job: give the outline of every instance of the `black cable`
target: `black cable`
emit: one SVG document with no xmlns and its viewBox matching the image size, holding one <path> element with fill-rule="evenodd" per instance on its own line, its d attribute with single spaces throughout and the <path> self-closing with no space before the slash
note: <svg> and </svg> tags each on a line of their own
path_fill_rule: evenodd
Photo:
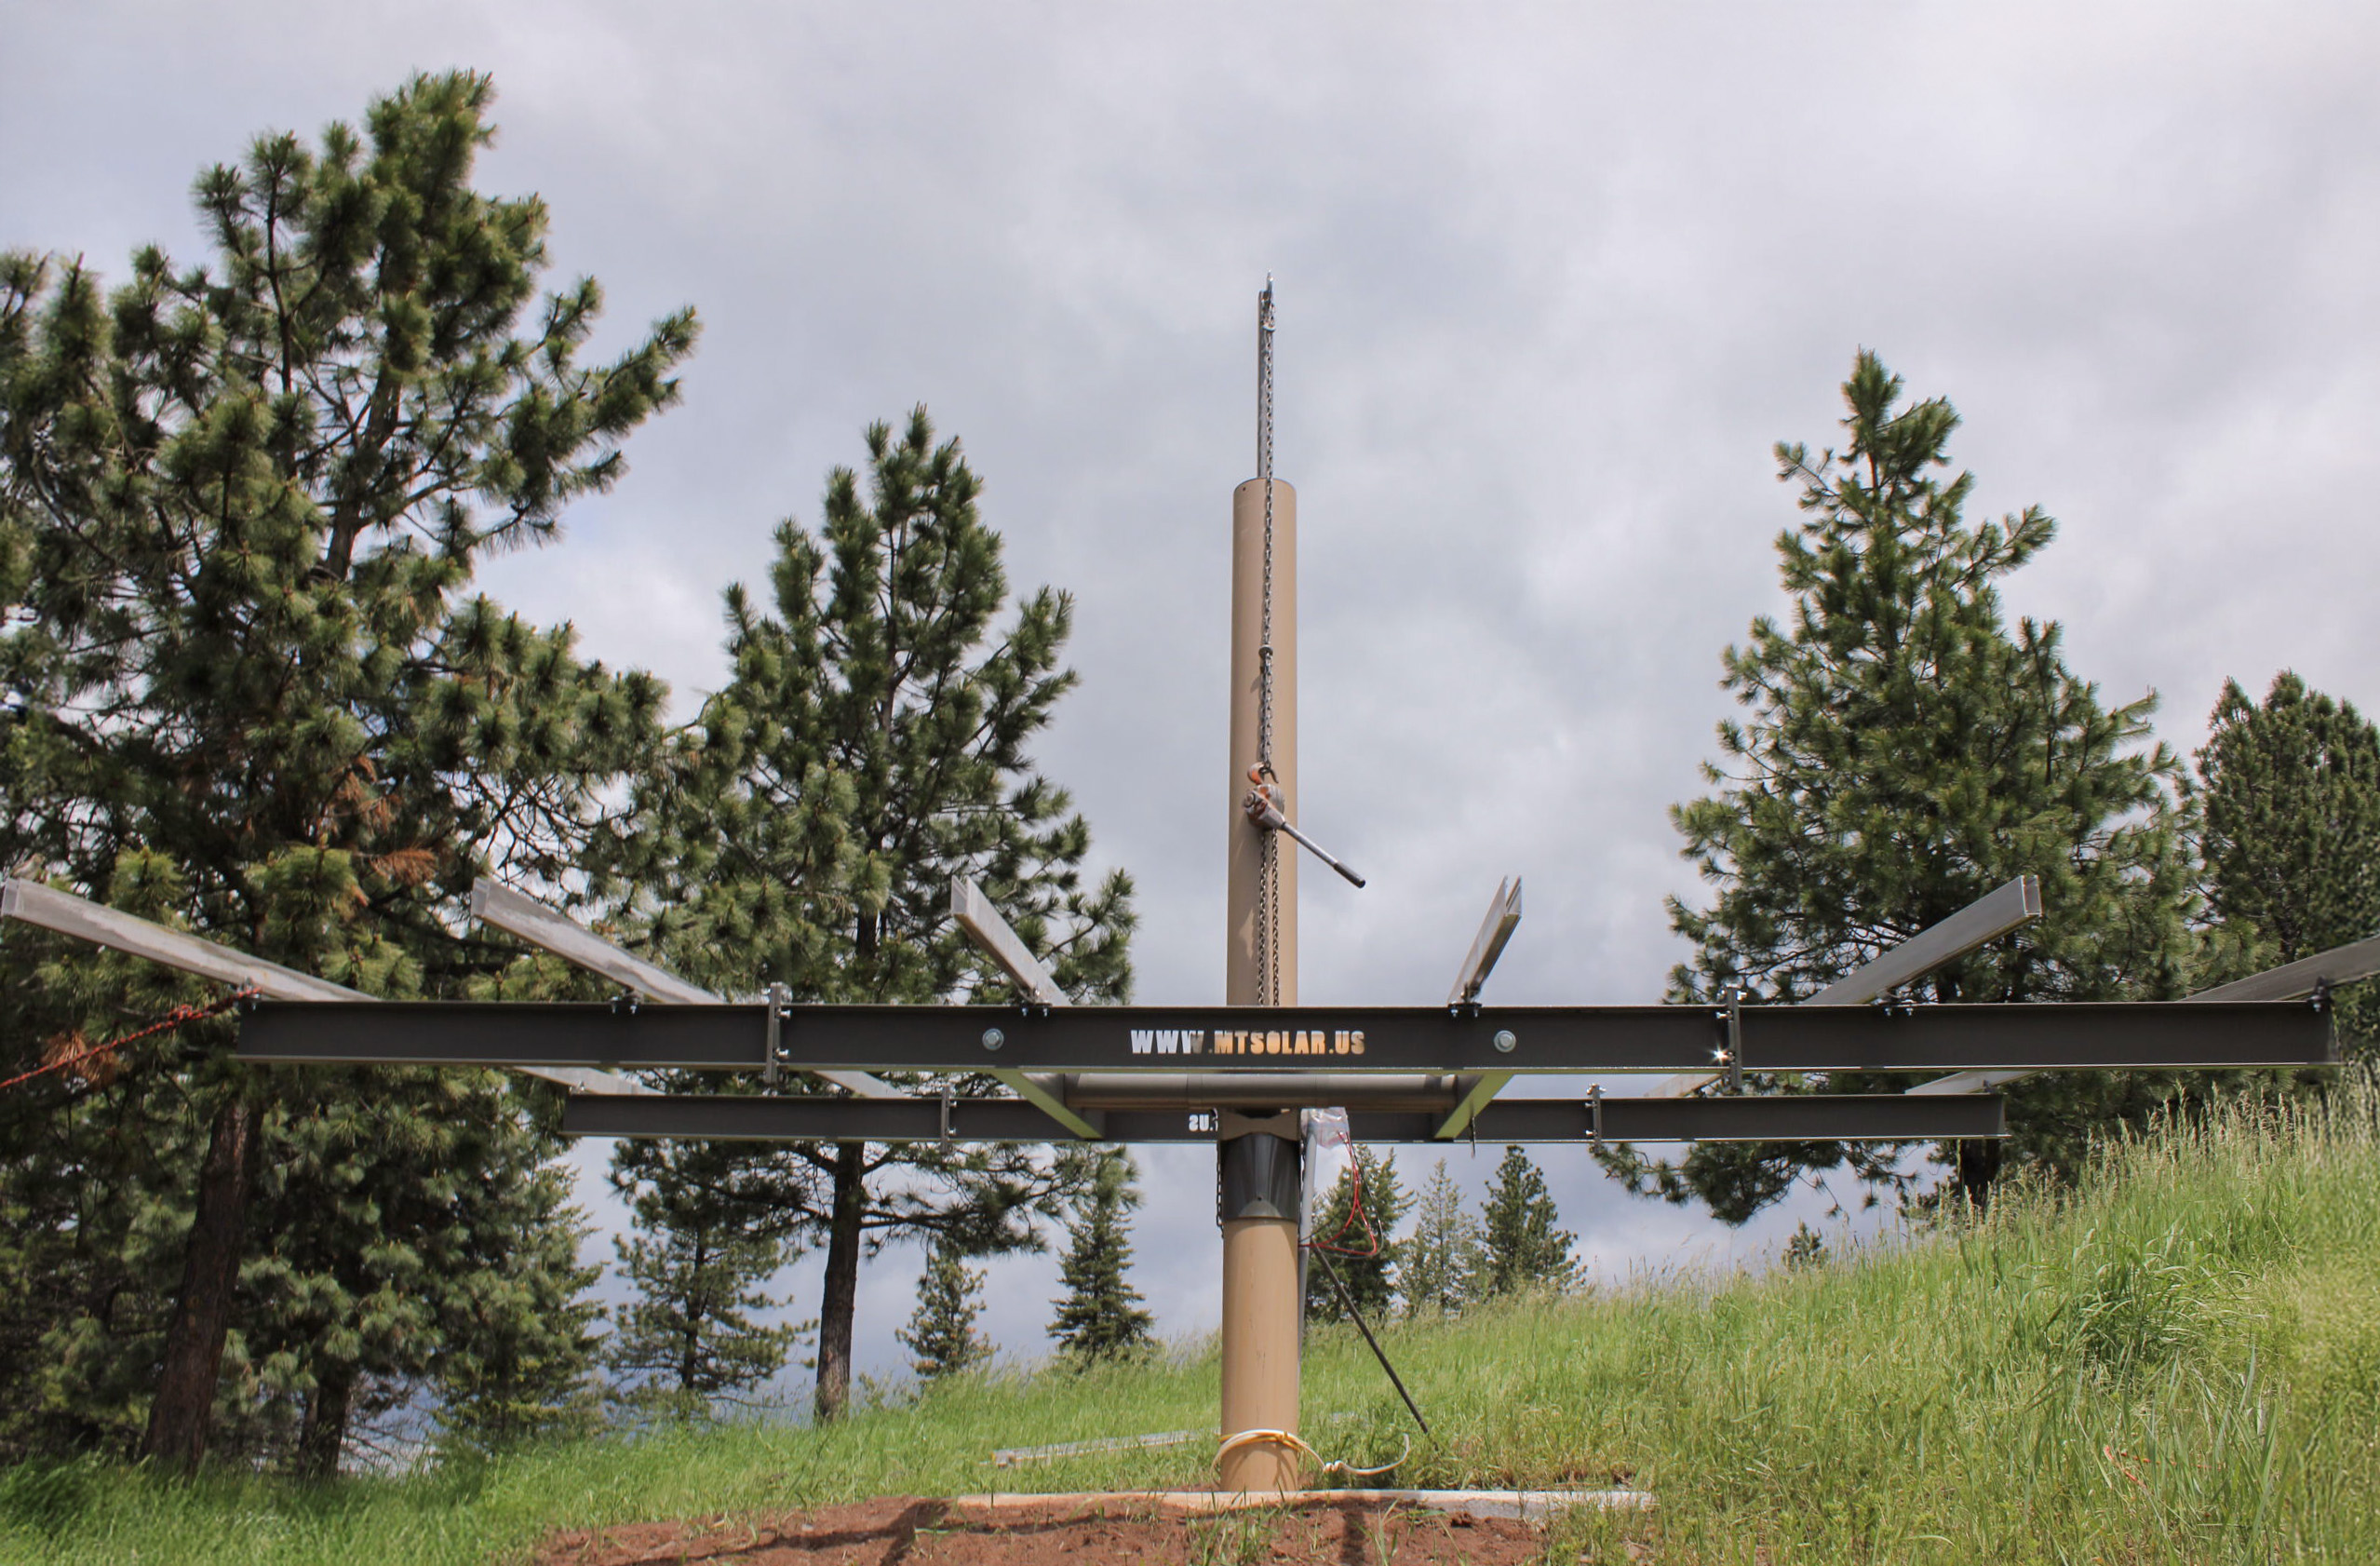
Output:
<svg viewBox="0 0 2380 1566">
<path fill-rule="evenodd" d="M 1326 1274 L 1346 1310 L 1424 1435 L 1431 1435 L 1426 1421 L 1392 1366 L 1357 1309 L 1351 1294 L 1326 1252 L 1317 1248 L 1309 1248 L 1311 1253 L 1323 1262 Z"/>
</svg>

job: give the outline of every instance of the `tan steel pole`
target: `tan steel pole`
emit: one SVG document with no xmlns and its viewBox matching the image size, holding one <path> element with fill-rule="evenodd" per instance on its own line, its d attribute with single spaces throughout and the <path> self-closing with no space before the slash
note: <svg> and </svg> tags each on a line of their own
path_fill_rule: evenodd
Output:
<svg viewBox="0 0 2380 1566">
<path fill-rule="evenodd" d="M 1296 1449 L 1280 1440 L 1231 1438 L 1256 1430 L 1296 1433 L 1299 1419 L 1299 1152 L 1297 1111 L 1282 1110 L 1269 1117 L 1225 1114 L 1218 1154 L 1223 1195 L 1221 1433 L 1228 1444 L 1217 1465 L 1224 1492 L 1283 1492 L 1302 1487 L 1304 1464 Z M 1259 753 L 1267 480 L 1243 483 L 1234 493 L 1229 825 L 1227 1000 L 1232 1005 L 1298 1004 L 1298 852 L 1293 843 L 1257 828 L 1242 808 Z M 1296 495 L 1289 483 L 1273 479 L 1271 488 L 1271 769 L 1284 814 L 1297 820 Z M 1273 836 L 1271 877 L 1266 874 L 1267 837 Z"/>
<path fill-rule="evenodd" d="M 1232 500 L 1231 697 L 1230 732 L 1227 1005 L 1266 1005 L 1264 954 L 1257 950 L 1257 934 L 1261 916 L 1273 916 L 1266 902 L 1262 863 L 1268 836 L 1273 840 L 1278 910 L 1279 1005 L 1297 1005 L 1298 855 L 1295 844 L 1257 827 L 1243 810 L 1250 768 L 1257 763 L 1261 668 L 1265 480 L 1252 479 L 1238 486 Z M 1297 737 L 1297 499 L 1293 485 L 1275 479 L 1273 489 L 1272 597 L 1273 601 L 1273 769 L 1284 817 L 1298 821 Z"/>
</svg>

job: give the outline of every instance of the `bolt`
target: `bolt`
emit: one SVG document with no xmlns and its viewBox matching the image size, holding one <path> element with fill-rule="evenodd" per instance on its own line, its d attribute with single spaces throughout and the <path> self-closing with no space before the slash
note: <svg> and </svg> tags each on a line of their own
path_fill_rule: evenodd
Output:
<svg viewBox="0 0 2380 1566">
<path fill-rule="evenodd" d="M 1509 1030 L 1500 1030 L 1494 1034 L 1492 1042 L 1497 1051 L 1509 1054 L 1515 1049 L 1517 1043 L 1516 1035 Z"/>
<path fill-rule="evenodd" d="M 1004 1035 L 1002 1030 L 995 1028 L 987 1028 L 982 1034 L 982 1045 L 988 1051 L 998 1051 L 1004 1043 Z"/>
</svg>

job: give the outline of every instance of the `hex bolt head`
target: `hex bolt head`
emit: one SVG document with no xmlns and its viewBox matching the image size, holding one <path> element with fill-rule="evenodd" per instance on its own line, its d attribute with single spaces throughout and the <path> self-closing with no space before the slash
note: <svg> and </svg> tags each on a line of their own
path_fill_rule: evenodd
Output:
<svg viewBox="0 0 2380 1566">
<path fill-rule="evenodd" d="M 988 1028 L 982 1033 L 981 1041 L 986 1050 L 998 1051 L 1004 1043 L 1004 1033 L 998 1028 Z"/>
<path fill-rule="evenodd" d="M 1497 1052 L 1509 1054 L 1515 1049 L 1517 1043 L 1516 1035 L 1511 1030 L 1499 1030 L 1493 1036 L 1492 1043 Z"/>
</svg>

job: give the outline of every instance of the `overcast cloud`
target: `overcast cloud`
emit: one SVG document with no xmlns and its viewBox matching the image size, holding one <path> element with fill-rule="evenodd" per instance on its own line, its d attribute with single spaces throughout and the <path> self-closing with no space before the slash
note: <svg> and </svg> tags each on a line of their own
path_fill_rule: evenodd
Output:
<svg viewBox="0 0 2380 1566">
<path fill-rule="evenodd" d="M 2064 621 L 2073 666 L 2118 700 L 2158 690 L 2166 738 L 2192 748 L 2225 676 L 2260 690 L 2282 666 L 2366 707 L 2380 706 L 2373 617 L 2380 75 L 2369 7 L 1889 4 L 1458 6 L 114 5 L 6 0 L 0 18 L 0 244 L 83 252 L 113 277 L 143 240 L 195 257 L 189 181 L 266 127 L 312 132 L 419 69 L 487 69 L 503 92 L 483 187 L 547 197 L 558 271 L 604 280 L 614 339 L 685 302 L 706 322 L 682 406 L 636 438 L 619 491 L 571 514 L 567 542 L 491 572 L 498 596 L 673 682 L 682 708 L 719 679 L 718 591 L 763 574 L 773 522 L 814 514 L 828 466 L 857 460 L 861 427 L 921 401 L 969 448 L 1019 587 L 1051 582 L 1076 595 L 1081 687 L 1040 752 L 1140 885 L 1139 999 L 1201 1003 L 1219 996 L 1229 495 L 1252 466 L 1252 298 L 1269 270 L 1281 283 L 1279 469 L 1301 493 L 1304 823 L 1373 878 L 1365 892 L 1307 875 L 1302 938 L 1309 1001 L 1435 1002 L 1499 874 L 1526 874 L 1528 913 L 1493 990 L 1511 1003 L 1652 1001 L 1679 955 L 1661 898 L 1696 891 L 1664 817 L 1713 749 L 1718 651 L 1780 601 L 1770 540 L 1795 517 L 1768 447 L 1834 436 L 1838 385 L 1861 344 L 1961 410 L 1980 513 L 2044 505 L 2061 540 L 2006 588 L 2010 612 Z M 1756 1253 L 1825 1204 L 1812 1195 L 1741 1235 L 1619 1195 L 1578 1154 L 1547 1157 L 1569 1223 L 1604 1275 Z M 1210 1156 L 1181 1149 L 1152 1157 L 1138 1277 L 1172 1333 L 1216 1320 Z M 1055 1271 L 1045 1260 L 1000 1268 L 992 1329 L 1011 1351 L 1036 1352 Z M 894 1254 L 867 1275 L 862 1365 L 889 1370 L 917 1262 Z"/>
</svg>

